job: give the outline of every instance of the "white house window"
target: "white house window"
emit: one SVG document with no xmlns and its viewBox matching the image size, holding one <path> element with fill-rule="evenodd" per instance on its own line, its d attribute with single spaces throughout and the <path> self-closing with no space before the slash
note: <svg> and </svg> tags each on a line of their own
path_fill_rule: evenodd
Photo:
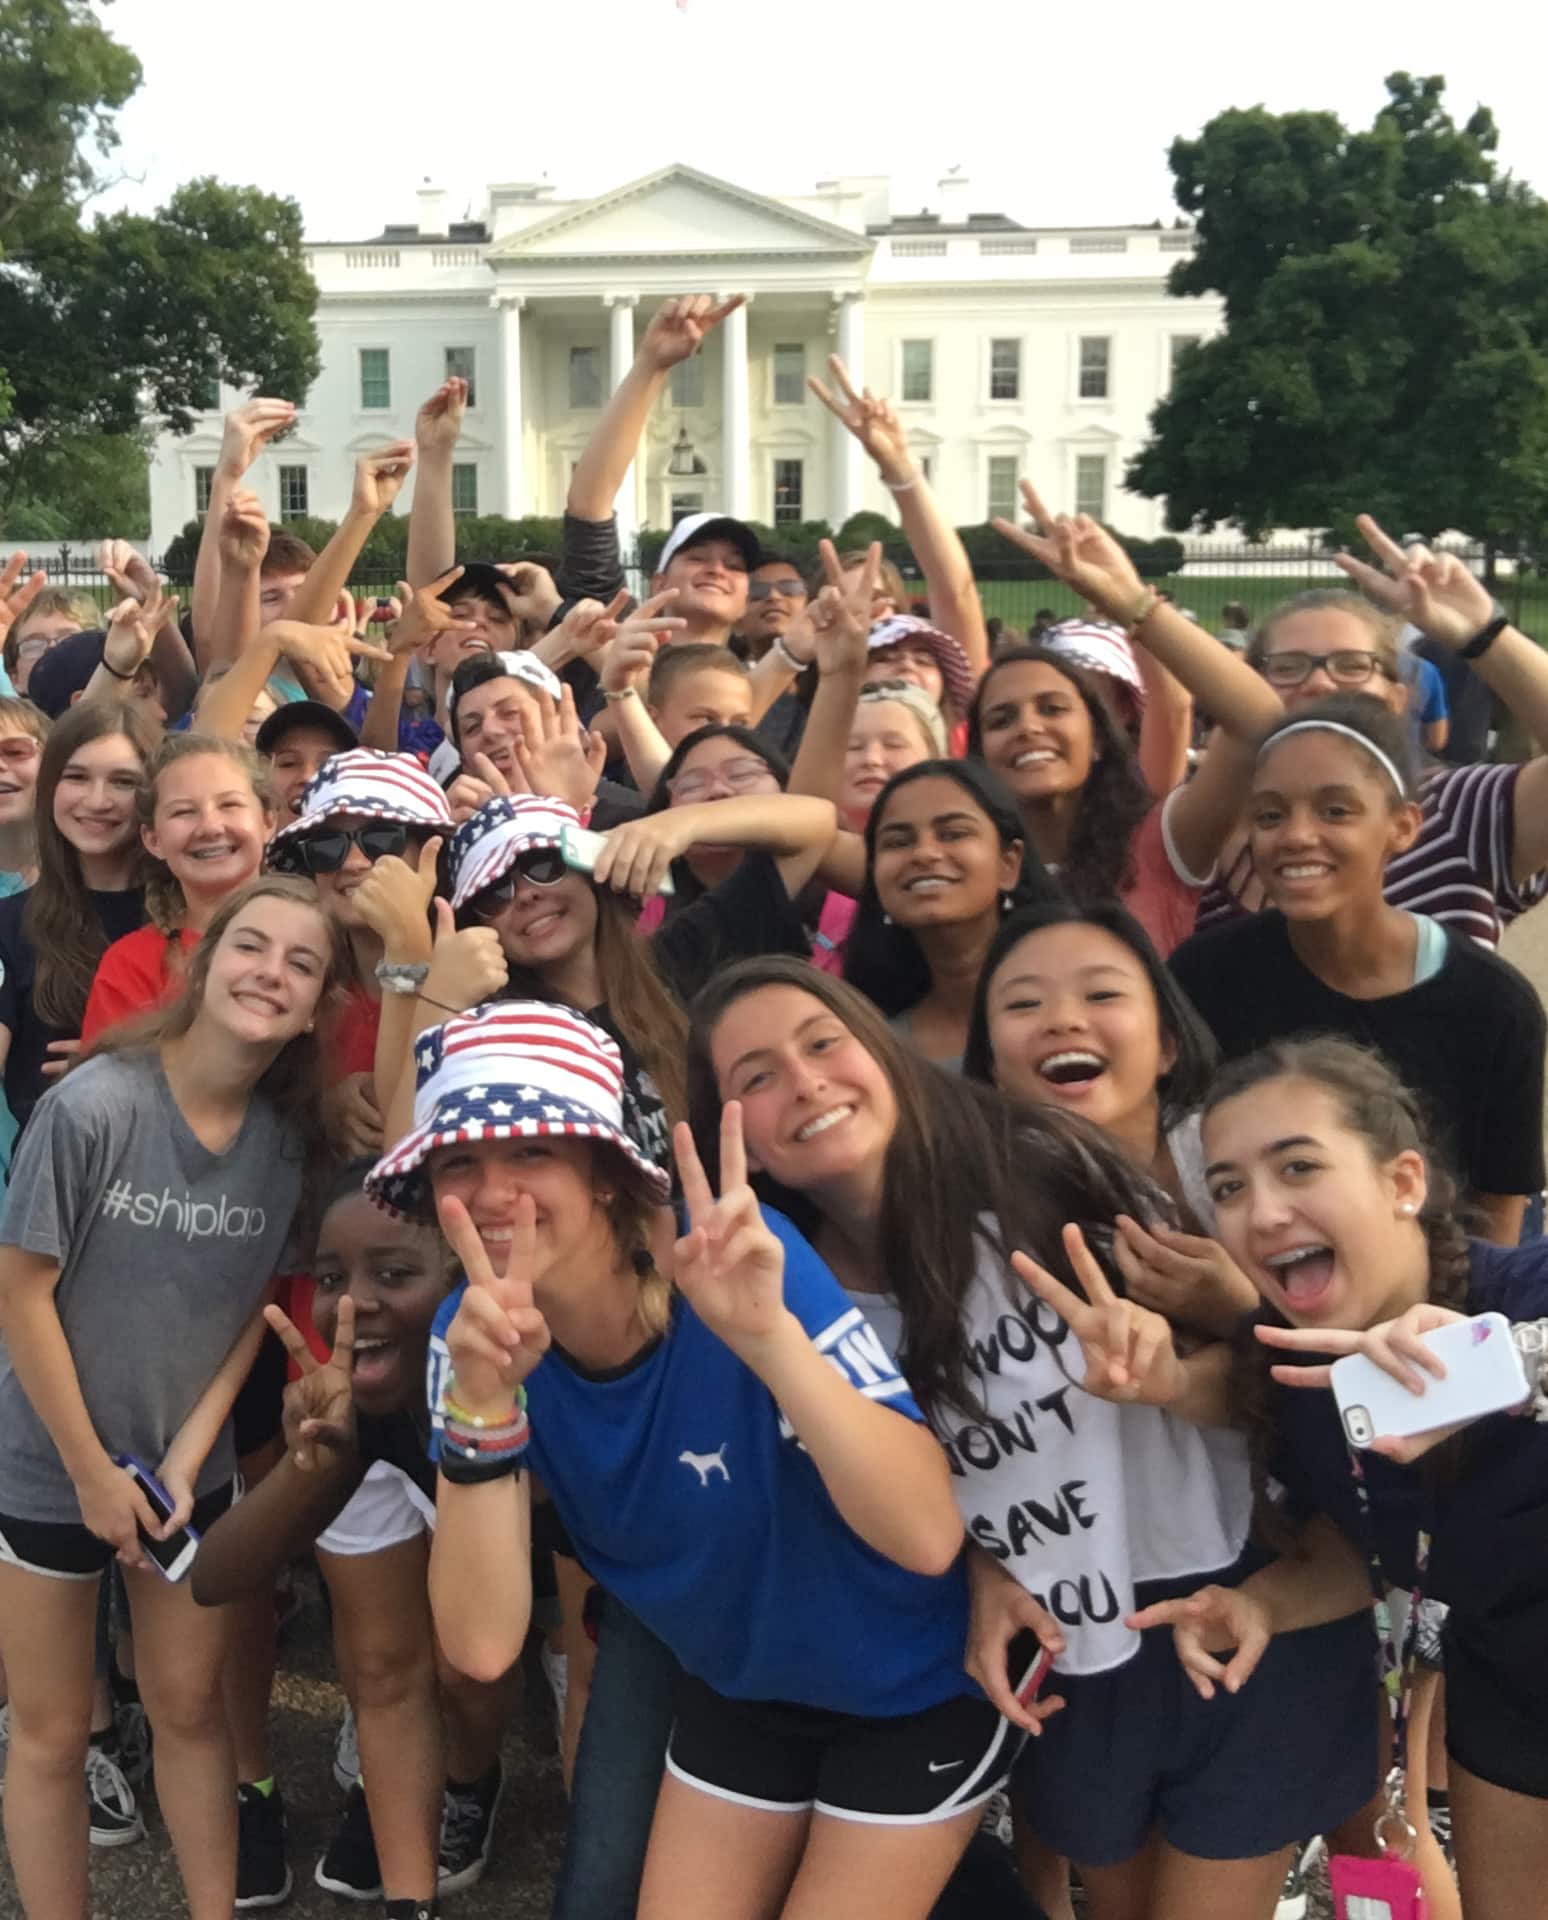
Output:
<svg viewBox="0 0 1548 1920">
<path fill-rule="evenodd" d="M 385 410 L 391 407 L 390 361 L 389 350 L 384 348 L 361 348 L 359 355 L 360 377 L 360 405 L 363 410 Z"/>
<path fill-rule="evenodd" d="M 445 375 L 446 379 L 461 378 L 467 383 L 467 406 L 476 407 L 476 383 L 475 379 L 476 351 L 472 346 L 450 346 L 445 349 Z"/>
<path fill-rule="evenodd" d="M 776 344 L 773 350 L 773 404 L 777 406 L 800 406 L 805 401 L 805 347 L 798 343 Z"/>
<path fill-rule="evenodd" d="M 451 470 L 451 496 L 453 514 L 460 516 L 474 516 L 479 512 L 478 491 L 478 469 L 475 463 L 454 463 Z"/>
<path fill-rule="evenodd" d="M 1015 401 L 1020 399 L 1021 371 L 1021 341 L 1017 338 L 991 339 L 990 350 L 989 397 L 992 400 Z"/>
<path fill-rule="evenodd" d="M 704 510 L 704 495 L 699 492 L 673 492 L 670 501 L 671 522 L 673 526 L 689 515 Z"/>
<path fill-rule="evenodd" d="M 799 459 L 778 459 L 773 464 L 773 491 L 774 499 L 773 522 L 776 528 L 798 524 L 803 520 L 803 462 Z"/>
<path fill-rule="evenodd" d="M 280 517 L 282 521 L 308 517 L 309 511 L 308 471 L 304 465 L 284 465 L 278 469 L 280 504 Z"/>
<path fill-rule="evenodd" d="M 1202 336 L 1195 334 L 1178 334 L 1171 336 L 1169 344 L 1169 387 L 1175 385 L 1181 359 L 1187 350 L 1201 344 Z"/>
<path fill-rule="evenodd" d="M 670 376 L 670 399 L 673 406 L 679 409 L 701 408 L 704 404 L 704 361 L 702 355 L 697 354 L 675 365 Z"/>
<path fill-rule="evenodd" d="M 1075 488 L 1075 509 L 1078 514 L 1085 514 L 1099 521 L 1105 521 L 1107 510 L 1107 485 L 1108 459 L 1105 454 L 1081 454 L 1076 457 Z"/>
<path fill-rule="evenodd" d="M 902 344 L 901 387 L 901 399 L 907 403 L 930 403 L 933 399 L 933 343 L 929 340 L 904 340 Z"/>
<path fill-rule="evenodd" d="M 221 410 L 221 383 L 218 373 L 211 372 L 202 381 L 198 405 L 202 411 L 216 412 Z"/>
<path fill-rule="evenodd" d="M 1081 399 L 1105 399 L 1109 398 L 1111 353 L 1111 338 L 1104 336 L 1085 336 L 1080 339 L 1078 392 Z"/>
<path fill-rule="evenodd" d="M 215 470 L 214 466 L 198 466 L 193 469 L 195 516 L 202 518 L 208 513 L 212 493 Z"/>
<path fill-rule="evenodd" d="M 572 346 L 569 351 L 569 405 L 573 411 L 601 407 L 603 394 L 601 350 L 594 346 Z"/>
<path fill-rule="evenodd" d="M 987 464 L 987 517 L 1014 520 L 1017 514 L 1018 500 L 1018 460 L 1016 456 L 997 455 L 989 457 Z"/>
</svg>

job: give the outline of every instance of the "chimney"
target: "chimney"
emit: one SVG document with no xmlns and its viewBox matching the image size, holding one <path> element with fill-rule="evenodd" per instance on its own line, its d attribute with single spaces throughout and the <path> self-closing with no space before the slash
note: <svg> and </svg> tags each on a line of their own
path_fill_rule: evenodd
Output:
<svg viewBox="0 0 1548 1920">
<path fill-rule="evenodd" d="M 449 196 L 446 191 L 435 186 L 427 175 L 417 192 L 418 212 L 418 231 L 423 235 L 444 236 L 447 230 Z"/>
<path fill-rule="evenodd" d="M 959 166 L 950 169 L 937 183 L 942 224 L 951 225 L 966 225 L 968 214 L 970 182 Z"/>
</svg>

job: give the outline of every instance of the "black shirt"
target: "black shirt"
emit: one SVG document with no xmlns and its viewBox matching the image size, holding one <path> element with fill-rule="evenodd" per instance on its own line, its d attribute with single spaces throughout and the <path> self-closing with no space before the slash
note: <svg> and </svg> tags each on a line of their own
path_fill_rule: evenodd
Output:
<svg viewBox="0 0 1548 1920">
<path fill-rule="evenodd" d="M 1326 986 L 1295 956 L 1283 916 L 1268 910 L 1194 936 L 1172 954 L 1169 965 L 1231 1060 L 1272 1042 L 1310 1033 L 1336 1034 L 1381 1051 L 1408 1087 L 1423 1096 L 1431 1126 L 1467 1191 L 1489 1194 L 1532 1194 L 1544 1185 L 1543 1130 L 1544 1055 L 1548 1026 L 1536 994 L 1514 967 L 1448 928 L 1445 962 L 1436 975 L 1400 993 L 1375 999 L 1355 999 Z"/>
<path fill-rule="evenodd" d="M 23 929 L 23 917 L 31 889 L 0 901 L 0 1024 L 12 1035 L 4 1070 L 5 1094 L 20 1133 L 39 1099 L 52 1083 L 42 1072 L 50 1042 L 77 1037 L 79 1031 L 50 1027 L 36 1017 L 31 1006 L 37 956 Z M 145 924 L 143 893 L 139 888 L 105 892 L 87 892 L 108 945 Z"/>
<path fill-rule="evenodd" d="M 1275 1387 L 1272 1401 L 1275 1435 L 1270 1471 L 1285 1486 L 1293 1512 L 1326 1514 L 1367 1556 L 1374 1549 L 1385 1583 L 1405 1590 L 1412 1587 L 1418 1530 L 1428 1524 L 1433 1546 L 1424 1592 L 1452 1607 L 1451 1628 L 1474 1656 L 1509 1677 L 1512 1688 L 1531 1678 L 1543 1698 L 1543 1652 L 1548 1646 L 1548 1426 L 1507 1412 L 1486 1416 L 1461 1437 L 1455 1461 L 1403 1467 L 1369 1452 L 1360 1456 L 1372 1512 L 1369 1527 L 1360 1513 L 1339 1416 L 1331 1393 Z M 1536 1240 L 1514 1249 L 1474 1241 L 1465 1311 L 1473 1315 L 1497 1310 L 1516 1323 L 1548 1315 L 1548 1241 Z M 1274 1360 L 1312 1363 L 1318 1356 L 1275 1354 Z"/>
<path fill-rule="evenodd" d="M 809 958 L 810 944 L 797 903 L 790 896 L 773 855 L 763 850 L 749 850 L 725 881 L 675 908 L 669 896 L 666 918 L 654 936 L 654 956 L 671 991 L 686 1006 L 715 973 L 739 959 L 770 953 L 789 953 Z"/>
<path fill-rule="evenodd" d="M 436 1496 L 437 1470 L 428 1453 L 430 1428 L 428 1415 L 423 1410 L 417 1415 L 406 1409 L 374 1417 L 357 1411 L 355 1418 L 359 1476 L 362 1482 L 370 1466 L 380 1460 L 399 1469 L 433 1502 Z"/>
</svg>

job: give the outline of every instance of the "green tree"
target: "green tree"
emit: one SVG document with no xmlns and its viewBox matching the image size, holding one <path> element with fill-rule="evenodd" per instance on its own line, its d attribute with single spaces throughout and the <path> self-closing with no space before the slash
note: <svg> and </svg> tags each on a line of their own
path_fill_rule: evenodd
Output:
<svg viewBox="0 0 1548 1920">
<path fill-rule="evenodd" d="M 186 183 L 153 215 L 118 213 L 90 223 L 83 217 L 87 201 L 104 183 L 96 167 L 116 146 L 114 115 L 140 84 L 140 63 L 105 31 L 83 0 L 0 0 L 0 70 L 6 77 L 0 116 L 0 395 L 9 395 L 9 412 L 0 411 L 0 516 L 18 499 L 47 510 L 57 505 L 42 492 L 52 456 L 81 439 L 136 435 L 147 412 L 181 432 L 188 430 L 213 378 L 302 400 L 321 363 L 312 316 L 317 292 L 304 260 L 300 211 L 294 201 L 204 178 Z"/>
<path fill-rule="evenodd" d="M 69 436 L 39 451 L 29 464 L 28 489 L 12 498 L 0 519 L 0 531 L 8 541 L 55 540 L 102 536 L 141 539 L 149 534 L 148 450 L 143 435 Z"/>
<path fill-rule="evenodd" d="M 1232 522 L 1254 537 L 1277 525 L 1348 530 L 1354 513 L 1367 508 L 1386 524 L 1433 533 L 1454 527 L 1495 544 L 1528 542 L 1548 521 L 1548 207 L 1525 186 L 1497 173 L 1495 122 L 1481 106 L 1459 127 L 1442 105 L 1444 80 L 1396 73 L 1387 80 L 1388 99 L 1369 130 L 1351 132 L 1331 113 L 1230 110 L 1170 149 L 1178 203 L 1196 223 L 1198 247 L 1172 271 L 1172 293 L 1221 295 L 1226 330 L 1182 357 L 1171 393 L 1152 413 L 1150 440 L 1126 473 L 1131 490 L 1167 500 L 1168 526 L 1180 530 Z"/>
</svg>

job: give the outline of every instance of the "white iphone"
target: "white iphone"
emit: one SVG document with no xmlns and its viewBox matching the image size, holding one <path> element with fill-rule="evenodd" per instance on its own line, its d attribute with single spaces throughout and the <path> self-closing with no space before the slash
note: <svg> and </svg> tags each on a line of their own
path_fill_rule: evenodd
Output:
<svg viewBox="0 0 1548 1920">
<path fill-rule="evenodd" d="M 565 825 L 561 833 L 561 854 L 565 864 L 573 870 L 589 875 L 593 874 L 599 852 L 606 840 L 606 835 L 589 829 Z M 663 880 L 657 890 L 660 894 L 671 894 L 676 891 L 669 873 Z"/>
<path fill-rule="evenodd" d="M 1496 1311 L 1439 1327 L 1422 1338 L 1447 1368 L 1444 1380 L 1424 1373 L 1424 1393 L 1416 1395 L 1362 1354 L 1349 1355 L 1331 1367 L 1331 1385 L 1349 1445 L 1365 1449 L 1378 1439 L 1404 1439 L 1518 1406 L 1529 1397 L 1530 1387 L 1506 1317 Z"/>
</svg>

